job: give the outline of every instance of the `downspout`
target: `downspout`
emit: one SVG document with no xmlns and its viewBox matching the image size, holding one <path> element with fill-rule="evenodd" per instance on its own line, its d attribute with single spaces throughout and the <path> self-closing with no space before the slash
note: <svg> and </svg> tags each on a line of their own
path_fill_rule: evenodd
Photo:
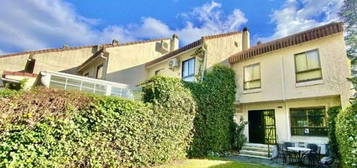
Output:
<svg viewBox="0 0 357 168">
<path fill-rule="evenodd" d="M 205 72 L 207 65 L 207 51 L 205 42 L 204 38 L 200 39 L 202 40 L 202 47 L 201 47 L 204 53 L 203 63 L 201 75 L 201 80 L 203 80 Z"/>
<path fill-rule="evenodd" d="M 284 66 L 285 68 L 284 60 L 284 56 L 282 56 L 281 63 L 281 70 L 282 78 L 281 82 L 282 86 L 281 89 L 282 87 L 282 97 L 283 105 L 283 109 L 286 113 L 287 124 L 288 128 L 287 130 L 288 136 L 288 140 L 289 142 L 291 138 L 290 125 L 289 116 L 286 106 L 287 108 L 286 103 L 286 95 L 285 90 L 286 92 L 285 79 L 285 71 Z"/>
</svg>

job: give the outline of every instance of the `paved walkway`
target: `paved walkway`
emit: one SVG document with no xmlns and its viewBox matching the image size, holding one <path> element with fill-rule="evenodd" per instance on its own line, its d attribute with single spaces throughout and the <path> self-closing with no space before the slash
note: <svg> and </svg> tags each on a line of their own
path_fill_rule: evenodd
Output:
<svg viewBox="0 0 357 168">
<path fill-rule="evenodd" d="M 297 166 L 295 166 L 285 164 L 280 160 L 273 159 L 275 160 L 263 159 L 255 158 L 240 156 L 228 156 L 227 159 L 234 160 L 241 162 L 251 163 L 260 164 L 273 167 L 288 168 L 301 168 Z"/>
</svg>

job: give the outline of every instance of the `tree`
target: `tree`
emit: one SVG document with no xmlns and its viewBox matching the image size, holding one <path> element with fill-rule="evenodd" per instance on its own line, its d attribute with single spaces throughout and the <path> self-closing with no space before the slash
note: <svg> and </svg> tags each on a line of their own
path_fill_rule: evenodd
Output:
<svg viewBox="0 0 357 168">
<path fill-rule="evenodd" d="M 353 64 L 357 65 L 357 0 L 344 0 L 344 4 L 339 14 L 341 19 L 342 19 L 346 27 L 346 34 L 345 39 L 347 46 L 347 54 L 350 59 L 351 59 Z"/>
</svg>

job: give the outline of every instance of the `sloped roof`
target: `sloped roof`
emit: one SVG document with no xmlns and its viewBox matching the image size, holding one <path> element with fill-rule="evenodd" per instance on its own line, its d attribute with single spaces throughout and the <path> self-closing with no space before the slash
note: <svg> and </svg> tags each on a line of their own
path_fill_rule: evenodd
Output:
<svg viewBox="0 0 357 168">
<path fill-rule="evenodd" d="M 203 45 L 203 41 L 206 40 L 214 39 L 228 36 L 235 35 L 240 33 L 242 32 L 230 32 L 228 33 L 219 34 L 213 35 L 204 36 L 199 40 L 195 41 L 182 47 L 178 49 L 168 53 L 158 58 L 148 62 L 145 65 L 146 67 L 155 64 L 172 57 L 176 56 L 176 55 L 201 45 L 202 43 Z"/>
<path fill-rule="evenodd" d="M 141 41 L 137 41 L 125 43 L 120 43 L 116 45 L 110 44 L 104 44 L 90 45 L 73 47 L 61 48 L 56 48 L 39 50 L 29 51 L 22 52 L 10 54 L 4 55 L 0 55 L 0 59 L 2 58 L 15 56 L 27 54 L 36 54 L 54 52 L 58 52 L 72 50 L 80 49 L 85 48 L 91 48 L 100 45 L 107 48 L 114 47 L 132 45 L 146 43 L 151 42 L 164 40 L 168 40 L 171 38 L 162 38 L 160 39 L 147 40 Z"/>
<path fill-rule="evenodd" d="M 277 50 L 302 43 L 320 38 L 341 32 L 343 32 L 343 23 L 339 22 L 332 22 L 332 23 L 311 29 L 295 34 L 282 38 L 265 43 L 257 45 L 253 47 L 243 51 L 237 53 L 229 57 L 229 62 L 232 64 L 238 62 L 242 60 L 248 59 L 258 55 Z"/>
</svg>

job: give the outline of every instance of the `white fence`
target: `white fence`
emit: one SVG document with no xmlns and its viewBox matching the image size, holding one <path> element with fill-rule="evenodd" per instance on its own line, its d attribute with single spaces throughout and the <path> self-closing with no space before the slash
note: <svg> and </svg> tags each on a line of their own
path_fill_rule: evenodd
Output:
<svg viewBox="0 0 357 168">
<path fill-rule="evenodd" d="M 129 85 L 91 78 L 87 77 L 58 72 L 52 72 L 44 71 L 40 73 L 41 75 L 41 83 L 47 87 L 52 88 L 58 88 L 66 90 L 74 90 L 87 92 L 101 95 L 114 96 L 126 98 L 131 99 L 140 99 L 140 93 L 139 88 L 134 87 L 130 87 Z"/>
</svg>

